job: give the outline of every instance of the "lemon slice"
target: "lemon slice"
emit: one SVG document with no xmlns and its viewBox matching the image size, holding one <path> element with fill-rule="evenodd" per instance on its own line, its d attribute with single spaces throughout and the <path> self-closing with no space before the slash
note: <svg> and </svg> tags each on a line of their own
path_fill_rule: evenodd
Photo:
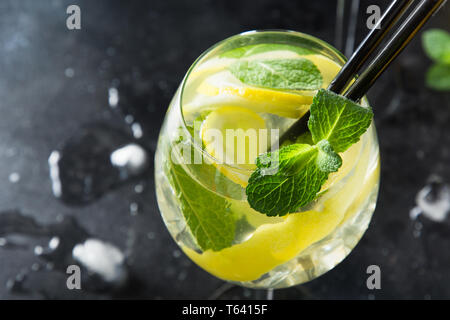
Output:
<svg viewBox="0 0 450 320">
<path fill-rule="evenodd" d="M 245 108 L 233 106 L 224 106 L 215 110 L 208 115 L 201 126 L 201 137 L 206 151 L 218 161 L 213 162 L 223 174 L 233 181 L 245 187 L 250 173 L 256 168 L 255 161 L 257 156 L 261 153 L 266 151 L 268 143 L 267 138 L 267 130 L 264 119 L 253 111 Z"/>
<path fill-rule="evenodd" d="M 242 107 L 249 109 L 255 112 L 270 113 L 283 117 L 292 118 L 299 118 L 308 110 L 313 98 L 314 92 L 306 92 L 299 94 L 289 91 L 282 91 L 246 86 L 237 79 L 233 77 L 228 70 L 224 70 L 205 79 L 197 88 L 195 98 L 190 101 L 183 106 L 185 112 L 192 112 L 196 110 L 213 109 L 225 105 L 230 105 Z"/>
<path fill-rule="evenodd" d="M 264 224 L 257 229 L 249 240 L 217 252 L 209 251 L 200 254 L 184 246 L 183 251 L 197 264 L 219 278 L 234 281 L 252 281 L 257 279 L 262 275 L 277 266 L 291 259 L 308 246 L 329 234 L 342 220 L 344 214 L 334 212 L 334 210 L 325 210 L 321 212 L 308 211 L 290 215 L 282 222 L 274 224 Z"/>
<path fill-rule="evenodd" d="M 301 57 L 309 60 L 315 64 L 319 70 L 321 74 L 323 79 L 322 88 L 327 88 L 331 82 L 339 72 L 342 67 L 334 61 L 324 56 L 316 54 L 309 55 L 305 55 Z"/>
<path fill-rule="evenodd" d="M 205 80 L 199 84 L 196 90 L 196 96 L 184 106 L 184 111 L 189 112 L 201 109 L 213 109 L 223 105 L 232 105 L 247 108 L 255 112 L 271 113 L 283 117 L 296 119 L 302 117 L 309 109 L 316 91 L 285 91 L 247 86 L 242 83 L 231 74 L 222 64 L 215 69 L 216 72 L 202 79 Z M 341 67 L 338 63 L 326 57 L 320 55 L 312 54 L 303 56 L 295 55 L 307 59 L 308 59 L 316 65 L 321 73 L 323 80 L 322 88 L 326 88 L 339 72 Z M 274 58 L 278 56 L 271 52 L 269 57 Z"/>
</svg>

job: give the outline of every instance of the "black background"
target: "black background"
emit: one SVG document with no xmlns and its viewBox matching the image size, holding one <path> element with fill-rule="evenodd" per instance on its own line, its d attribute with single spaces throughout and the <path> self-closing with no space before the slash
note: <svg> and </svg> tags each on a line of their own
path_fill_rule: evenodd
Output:
<svg viewBox="0 0 450 320">
<path fill-rule="evenodd" d="M 83 125 L 94 122 L 113 124 L 123 120 L 108 107 L 108 88 L 118 83 L 131 89 L 119 92 L 121 101 L 131 108 L 143 108 L 139 120 L 144 129 L 143 144 L 154 150 L 159 129 L 169 102 L 188 67 L 208 47 L 229 36 L 252 29 L 291 29 L 313 35 L 334 44 L 336 1 L 251 1 L 173 0 L 125 1 L 1 0 L 0 5 L 0 205 L 0 211 L 16 208 L 44 223 L 53 223 L 58 215 L 73 215 L 91 234 L 132 252 L 129 263 L 133 274 L 140 284 L 140 290 L 126 294 L 130 298 L 196 298 L 265 298 L 265 291 L 229 286 L 197 267 L 182 254 L 165 229 L 157 208 L 152 178 L 146 179 L 144 193 L 135 194 L 134 183 L 128 183 L 107 193 L 98 200 L 83 206 L 68 206 L 52 196 L 47 159 L 52 151 L 78 132 Z M 409 212 L 415 205 L 415 196 L 433 173 L 450 182 L 450 94 L 424 88 L 424 75 L 431 62 L 423 53 L 419 34 L 367 94 L 374 109 L 381 150 L 381 187 L 377 209 L 368 230 L 355 250 L 335 269 L 307 284 L 275 292 L 275 299 L 347 299 L 410 298 L 421 299 L 450 298 L 450 221 L 435 223 L 421 216 L 416 222 L 409 218 Z M 31 239 L 25 248 L 14 249 L 0 248 L 0 299 L 42 298 L 36 293 L 19 294 L 10 292 L 5 284 L 19 272 L 39 260 L 33 253 L 34 244 L 45 244 L 48 239 Z M 34 284 L 50 298 L 111 298 L 109 293 L 76 292 L 65 289 L 65 274 L 54 271 L 40 274 Z M 372 264 L 380 265 L 382 273 L 382 290 L 369 291 L 366 286 L 366 267 Z M 365 7 L 375 3 L 385 10 L 388 1 L 361 1 L 358 19 L 356 43 L 367 33 Z M 67 30 L 66 25 L 66 7 L 77 3 L 81 9 L 81 30 Z M 450 9 L 448 5 L 425 26 L 449 29 Z M 137 200 L 140 214 L 131 216 L 129 206 Z M 20 180 L 12 184 L 9 179 L 12 172 L 20 174 Z"/>
</svg>

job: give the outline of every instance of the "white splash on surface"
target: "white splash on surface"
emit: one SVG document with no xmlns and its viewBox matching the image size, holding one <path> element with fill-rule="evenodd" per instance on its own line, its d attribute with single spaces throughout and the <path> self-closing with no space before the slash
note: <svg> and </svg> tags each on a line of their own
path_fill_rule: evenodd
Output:
<svg viewBox="0 0 450 320">
<path fill-rule="evenodd" d="M 143 136 L 143 132 L 142 128 L 139 123 L 136 122 L 131 125 L 131 129 L 134 137 L 137 139 L 141 138 Z"/>
<path fill-rule="evenodd" d="M 148 156 L 146 151 L 140 146 L 136 144 L 131 143 L 112 152 L 110 156 L 110 160 L 113 166 L 125 169 L 129 171 L 133 174 L 137 174 L 142 172 L 146 168 Z"/>
<path fill-rule="evenodd" d="M 12 172 L 9 176 L 9 181 L 12 183 L 17 183 L 20 179 L 20 175 L 16 172 Z"/>
<path fill-rule="evenodd" d="M 87 239 L 84 243 L 76 245 L 73 249 L 72 254 L 73 258 L 80 263 L 90 271 L 99 275 L 107 282 L 116 283 L 122 283 L 127 277 L 127 272 L 124 263 L 125 257 L 121 250 L 113 245 L 97 239 Z"/>
<path fill-rule="evenodd" d="M 52 185 L 52 191 L 55 197 L 59 198 L 60 196 L 61 198 L 62 190 L 61 183 L 59 175 L 59 168 L 58 164 L 61 157 L 59 152 L 57 151 L 53 151 L 50 155 L 48 161 L 49 169 L 50 173 L 50 177 Z"/>
<path fill-rule="evenodd" d="M 119 93 L 117 89 L 117 88 L 112 87 L 108 89 L 108 102 L 110 107 L 112 108 L 116 108 L 119 102 Z"/>
<path fill-rule="evenodd" d="M 69 78 L 73 78 L 75 74 L 75 73 L 74 69 L 70 68 L 66 68 L 64 74 L 65 72 L 65 76 Z"/>
<path fill-rule="evenodd" d="M 450 185 L 444 183 L 440 177 L 436 176 L 432 176 L 429 180 L 430 182 L 417 193 L 416 200 L 416 206 L 410 210 L 410 218 L 414 220 L 421 214 L 431 220 L 437 222 L 443 222 L 447 217 L 450 212 Z"/>
</svg>

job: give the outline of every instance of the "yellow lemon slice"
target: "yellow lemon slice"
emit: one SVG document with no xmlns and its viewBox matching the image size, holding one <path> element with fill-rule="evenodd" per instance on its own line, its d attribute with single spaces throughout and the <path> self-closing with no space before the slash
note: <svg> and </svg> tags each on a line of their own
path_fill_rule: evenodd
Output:
<svg viewBox="0 0 450 320">
<path fill-rule="evenodd" d="M 245 86 L 237 79 L 233 77 L 228 70 L 225 70 L 210 76 L 197 87 L 195 97 L 183 106 L 185 112 L 191 112 L 196 110 L 213 109 L 225 105 L 230 105 L 237 106 L 249 109 L 255 112 L 270 113 L 283 117 L 292 118 L 299 118 L 309 109 L 314 93 L 313 91 L 300 94 L 290 91 L 284 91 Z"/>
<path fill-rule="evenodd" d="M 223 174 L 233 181 L 245 187 L 250 173 L 255 169 L 255 161 L 257 156 L 261 153 L 266 151 L 268 143 L 267 138 L 267 129 L 263 118 L 251 110 L 244 108 L 232 106 L 224 106 L 215 110 L 208 115 L 201 126 L 201 137 L 206 151 L 218 161 L 213 162 Z"/>
<path fill-rule="evenodd" d="M 321 74 L 323 79 L 322 88 L 327 88 L 331 82 L 339 72 L 342 67 L 334 61 L 324 56 L 315 54 L 305 55 L 300 57 L 307 59 L 311 61 L 316 65 L 319 70 Z"/>
<path fill-rule="evenodd" d="M 321 212 L 309 211 L 290 215 L 282 222 L 274 224 L 263 224 L 255 231 L 250 239 L 244 242 L 222 250 L 218 252 L 208 251 L 200 254 L 186 247 L 183 248 L 184 252 L 197 264 L 219 278 L 234 281 L 250 281 L 255 280 L 275 267 L 291 259 L 308 246 L 329 234 L 342 220 L 344 214 L 336 213 L 332 210 L 325 210 Z"/>
<path fill-rule="evenodd" d="M 229 72 L 223 64 L 217 66 L 216 72 L 203 79 L 202 83 L 197 83 L 196 93 L 195 97 L 184 106 L 185 111 L 190 111 L 198 109 L 213 109 L 222 105 L 232 105 L 247 108 L 255 112 L 271 113 L 282 117 L 291 118 L 300 118 L 306 113 L 311 104 L 316 91 L 288 91 L 276 90 L 247 86 L 242 83 Z M 296 56 L 308 59 L 314 63 L 321 73 L 323 80 L 322 88 L 326 88 L 335 76 L 339 73 L 341 66 L 334 61 L 321 55 L 311 54 L 312 55 Z M 271 59 L 275 57 L 271 52 Z M 209 65 L 209 69 L 213 68 Z"/>
</svg>

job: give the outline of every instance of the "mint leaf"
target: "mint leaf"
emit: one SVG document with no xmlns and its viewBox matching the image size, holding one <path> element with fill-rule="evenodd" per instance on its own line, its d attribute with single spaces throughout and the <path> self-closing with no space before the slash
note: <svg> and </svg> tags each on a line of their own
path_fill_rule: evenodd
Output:
<svg viewBox="0 0 450 320">
<path fill-rule="evenodd" d="M 334 152 L 329 142 L 324 140 L 313 146 L 305 144 L 295 144 L 284 147 L 273 153 L 267 153 L 259 156 L 257 162 L 257 168 L 250 177 L 248 185 L 246 189 L 247 199 L 252 208 L 269 216 L 282 216 L 288 213 L 296 212 L 302 207 L 314 200 L 321 187 L 327 179 L 330 173 L 338 170 L 342 163 L 340 156 Z"/>
<path fill-rule="evenodd" d="M 304 55 L 313 54 L 314 51 L 304 48 L 291 45 L 283 44 L 258 44 L 254 45 L 250 45 L 229 50 L 221 54 L 220 57 L 229 58 L 242 58 L 251 56 L 257 54 L 271 51 L 282 50 L 291 51 L 296 53 L 300 55 Z"/>
<path fill-rule="evenodd" d="M 321 89 L 316 95 L 310 108 L 311 115 L 308 122 L 308 126 L 312 135 L 313 142 L 317 143 L 322 140 L 328 140 L 335 152 L 342 152 L 358 141 L 361 135 L 366 131 L 370 124 L 373 116 L 372 112 L 369 108 L 365 108 L 346 98 L 325 89 Z"/>
<path fill-rule="evenodd" d="M 247 200 L 252 208 L 269 216 L 282 215 L 289 213 L 298 212 L 300 208 L 308 204 L 320 195 L 320 190 L 331 172 L 336 172 L 342 165 L 342 158 L 336 153 L 345 151 L 349 146 L 358 141 L 360 137 L 370 125 L 373 115 L 372 111 L 330 91 L 322 89 L 314 97 L 311 109 L 311 114 L 308 125 L 312 135 L 304 134 L 296 140 L 312 142 L 310 144 L 300 143 L 284 146 L 277 151 L 260 155 L 256 162 L 257 169 L 251 175 L 246 188 Z"/>
<path fill-rule="evenodd" d="M 317 143 L 317 147 L 319 148 L 319 152 L 317 158 L 317 164 L 319 168 L 322 172 L 336 172 L 340 168 L 342 164 L 342 160 L 340 156 L 334 151 L 330 143 L 326 140 L 322 140 Z"/>
<path fill-rule="evenodd" d="M 286 59 L 264 60 L 247 61 L 243 60 L 237 61 L 230 65 L 229 69 L 233 75 L 245 84 L 275 89 L 308 90 L 312 90 L 319 89 L 322 84 L 322 77 L 317 67 L 309 60 L 302 58 L 296 59 Z"/>
<path fill-rule="evenodd" d="M 234 214 L 230 211 L 228 202 L 223 198 L 205 188 L 187 174 L 182 165 L 176 164 L 169 158 L 169 176 L 176 195 L 180 201 L 181 209 L 188 227 L 199 247 L 204 251 L 208 250 L 219 251 L 227 247 L 231 246 L 235 236 L 236 223 Z M 204 166 L 200 164 L 196 166 Z"/>
<path fill-rule="evenodd" d="M 438 29 L 432 29 L 423 33 L 422 40 L 423 46 L 426 53 L 430 58 L 437 62 L 446 64 L 450 64 L 450 34 L 444 30 Z"/>
<path fill-rule="evenodd" d="M 430 88 L 437 90 L 446 91 L 450 90 L 450 64 L 441 64 L 437 63 L 430 67 L 426 74 L 426 85 Z"/>
</svg>

